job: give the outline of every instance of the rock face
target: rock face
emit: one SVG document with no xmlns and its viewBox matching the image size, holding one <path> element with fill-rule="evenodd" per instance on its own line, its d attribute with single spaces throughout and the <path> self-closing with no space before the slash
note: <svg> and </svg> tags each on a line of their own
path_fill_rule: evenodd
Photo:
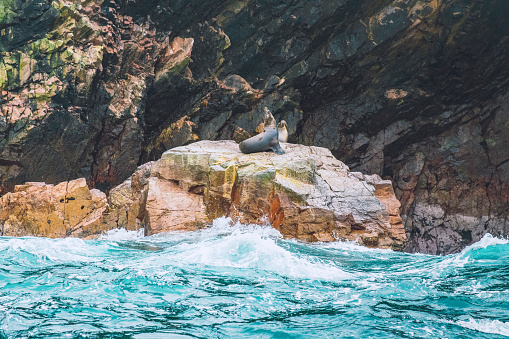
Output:
<svg viewBox="0 0 509 339">
<path fill-rule="evenodd" d="M 126 180 L 140 164 L 158 159 L 165 150 L 197 140 L 243 139 L 255 133 L 265 106 L 288 125 L 289 141 L 328 148 L 352 169 L 393 179 L 396 196 L 402 201 L 402 213 L 409 239 L 405 250 L 442 254 L 458 251 L 486 233 L 509 235 L 509 130 L 506 125 L 509 108 L 509 3 L 505 0 L 407 0 L 339 0 L 329 1 L 287 0 L 265 1 L 207 0 L 196 2 L 160 0 L 27 0 L 0 0 L 0 185 L 4 194 L 25 181 L 42 181 L 55 184 L 84 176 L 91 185 L 106 191 Z"/>
<path fill-rule="evenodd" d="M 307 241 L 331 241 L 339 239 L 357 240 L 367 246 L 401 249 L 406 237 L 399 213 L 399 203 L 395 197 L 390 181 L 381 180 L 378 176 L 365 176 L 360 173 L 352 173 L 325 148 L 282 143 L 285 155 L 277 155 L 271 152 L 256 153 L 247 155 L 240 153 L 237 142 L 229 141 L 202 141 L 170 150 L 164 153 L 161 159 L 138 170 L 133 177 L 111 191 L 110 203 L 121 211 L 134 209 L 138 210 L 138 221 L 145 225 L 148 234 L 174 230 L 203 228 L 216 217 L 229 216 L 240 222 L 261 224 L 269 222 L 286 237 L 295 238 Z"/>
<path fill-rule="evenodd" d="M 63 182 L 57 185 L 47 185 L 43 183 L 28 183 L 16 186 L 13 193 L 8 193 L 1 198 L 0 205 L 0 220 L 2 235 L 7 236 L 32 236 L 55 237 L 65 237 L 69 236 L 85 238 L 99 234 L 108 229 L 103 220 L 103 213 L 107 212 L 108 204 L 105 194 L 96 189 L 89 190 L 86 180 L 82 178 L 68 182 Z"/>
</svg>

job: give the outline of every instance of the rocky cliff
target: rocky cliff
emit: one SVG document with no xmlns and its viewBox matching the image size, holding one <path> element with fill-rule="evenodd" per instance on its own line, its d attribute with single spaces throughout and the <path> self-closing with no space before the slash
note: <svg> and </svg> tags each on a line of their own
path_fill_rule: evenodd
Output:
<svg viewBox="0 0 509 339">
<path fill-rule="evenodd" d="M 158 159 L 165 150 L 197 140 L 233 139 L 254 133 L 267 105 L 278 119 L 287 120 L 290 142 L 326 147 L 353 170 L 376 174 L 393 179 L 408 234 L 406 250 L 440 254 L 457 251 L 489 232 L 495 235 L 509 235 L 509 93 L 508 89 L 509 69 L 509 3 L 504 0 L 377 0 L 292 1 L 206 0 L 200 2 L 152 0 L 69 1 L 61 0 L 0 0 L 0 180 L 3 193 L 28 180 L 55 183 L 85 176 L 91 185 L 105 191 L 129 177 L 139 164 Z"/>
</svg>

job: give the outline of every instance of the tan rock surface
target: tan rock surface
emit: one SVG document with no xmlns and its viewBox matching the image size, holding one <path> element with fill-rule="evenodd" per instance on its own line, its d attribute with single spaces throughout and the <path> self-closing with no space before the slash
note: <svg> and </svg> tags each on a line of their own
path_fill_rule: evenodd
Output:
<svg viewBox="0 0 509 339">
<path fill-rule="evenodd" d="M 3 236 L 32 236 L 59 237 L 74 236 L 84 238 L 99 234 L 108 229 L 108 225 L 103 222 L 103 215 L 108 207 L 106 195 L 98 190 L 94 189 L 90 190 L 84 178 L 62 183 L 56 185 L 48 185 L 40 182 L 28 183 L 16 186 L 14 192 L 5 194 L 0 200 L 0 222 L 3 226 Z"/>
</svg>

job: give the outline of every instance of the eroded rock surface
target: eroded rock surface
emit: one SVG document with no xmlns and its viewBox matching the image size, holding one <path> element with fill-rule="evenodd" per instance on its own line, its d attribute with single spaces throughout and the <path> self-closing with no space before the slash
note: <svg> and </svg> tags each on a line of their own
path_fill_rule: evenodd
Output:
<svg viewBox="0 0 509 339">
<path fill-rule="evenodd" d="M 57 185 L 48 185 L 40 182 L 28 183 L 16 186 L 14 192 L 5 194 L 0 201 L 0 220 L 2 235 L 9 236 L 76 237 L 86 238 L 97 235 L 110 228 L 103 221 L 103 215 L 108 209 L 107 195 L 96 189 L 89 189 L 85 179 L 83 178 L 67 182 L 63 182 Z"/>
<path fill-rule="evenodd" d="M 270 152 L 241 154 L 235 141 L 201 141 L 190 145 L 175 148 L 164 153 L 161 159 L 139 169 L 132 178 L 112 190 L 110 197 L 110 205 L 117 206 L 111 214 L 136 215 L 134 219 L 124 218 L 131 228 L 138 222 L 145 225 L 148 234 L 178 230 L 192 230 L 204 227 L 217 217 L 228 216 L 240 222 L 263 224 L 269 222 L 286 237 L 310 241 L 356 240 L 368 246 L 401 249 L 406 237 L 399 213 L 399 203 L 394 195 L 391 182 L 382 180 L 377 176 L 365 176 L 360 173 L 351 173 L 346 165 L 334 158 L 328 149 L 286 143 L 282 145 L 286 153 L 280 156 Z"/>
</svg>

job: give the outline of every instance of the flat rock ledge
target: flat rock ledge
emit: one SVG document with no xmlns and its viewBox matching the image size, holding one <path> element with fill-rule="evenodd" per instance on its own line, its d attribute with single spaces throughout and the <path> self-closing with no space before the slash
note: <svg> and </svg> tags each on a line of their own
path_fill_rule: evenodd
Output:
<svg viewBox="0 0 509 339">
<path fill-rule="evenodd" d="M 243 223 L 270 224 L 285 237 L 309 241 L 353 240 L 370 247 L 401 249 L 406 239 L 404 227 L 399 213 L 400 205 L 394 194 L 391 181 L 383 180 L 378 176 L 349 171 L 347 166 L 335 158 L 327 148 L 282 143 L 286 154 L 279 155 L 269 152 L 241 154 L 235 141 L 202 141 L 171 149 L 163 154 L 160 160 L 142 165 L 128 180 L 111 190 L 109 196 L 95 189 L 89 190 L 84 178 L 53 185 L 32 183 L 16 186 L 15 191 L 4 195 L 0 202 L 0 230 L 4 236 L 37 236 L 56 237 L 73 236 L 92 239 L 108 229 L 123 228 L 130 230 L 145 228 L 146 235 L 172 231 L 196 230 L 208 226 L 217 217 L 226 216 Z"/>
</svg>

